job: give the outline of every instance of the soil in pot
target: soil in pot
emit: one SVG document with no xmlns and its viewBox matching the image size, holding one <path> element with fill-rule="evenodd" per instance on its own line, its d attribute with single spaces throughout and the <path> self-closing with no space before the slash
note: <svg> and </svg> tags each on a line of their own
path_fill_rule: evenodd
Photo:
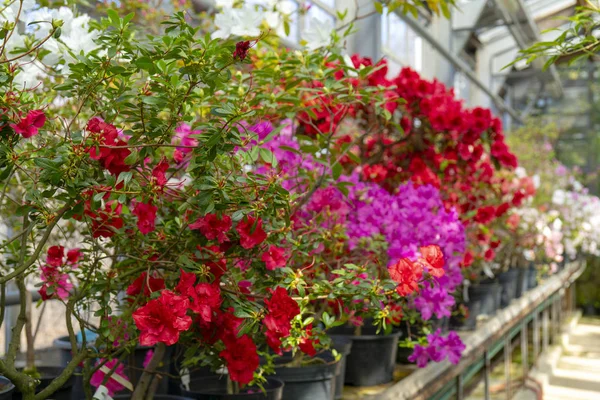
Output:
<svg viewBox="0 0 600 400">
<path fill-rule="evenodd" d="M 330 331 L 332 337 L 339 336 L 344 336 L 352 339 L 352 352 L 348 355 L 346 363 L 345 384 L 355 386 L 373 386 L 386 383 L 392 381 L 395 365 L 398 346 L 398 341 L 403 332 L 396 331 L 388 335 L 376 334 L 376 327 L 372 326 L 362 326 L 362 334 L 358 336 L 354 335 L 354 327 L 339 327 Z"/>
<path fill-rule="evenodd" d="M 341 356 L 335 378 L 335 391 L 334 398 L 338 400 L 342 398 L 343 390 L 347 359 L 348 356 L 351 352 L 352 345 L 352 341 L 350 338 L 342 336 L 332 338 L 332 346 Z"/>
<path fill-rule="evenodd" d="M 15 389 L 15 387 L 11 382 L 11 381 L 6 378 L 2 376 L 0 376 L 0 400 L 9 400 L 13 399 L 13 393 Z"/>
<path fill-rule="evenodd" d="M 278 365 L 275 366 L 275 373 L 274 377 L 284 382 L 283 399 L 288 400 L 332 400 L 335 395 L 335 377 L 340 373 L 339 369 L 340 365 L 331 352 L 327 351 L 316 355 L 314 358 L 308 358 L 309 364 L 296 367 L 282 364 L 289 364 L 292 360 L 292 356 L 286 356 L 280 357 L 275 360 Z"/>
<path fill-rule="evenodd" d="M 504 308 L 508 306 L 512 300 L 516 297 L 517 284 L 519 275 L 519 269 L 514 268 L 509 270 L 498 275 L 498 280 L 500 284 L 501 288 L 500 308 Z"/>
<path fill-rule="evenodd" d="M 37 371 L 41 376 L 40 379 L 41 383 L 36 388 L 36 393 L 38 393 L 50 385 L 50 384 L 55 378 L 59 376 L 63 369 L 62 367 L 36 367 Z M 50 397 L 50 399 L 57 400 L 72 400 L 72 389 L 76 378 L 72 375 L 63 386 L 56 391 Z M 15 388 L 12 397 L 13 400 L 22 400 L 22 393 Z"/>
<path fill-rule="evenodd" d="M 527 291 L 528 287 L 528 279 L 529 281 L 528 273 L 529 269 L 527 268 L 519 267 L 515 269 L 519 272 L 517 272 L 517 280 L 516 285 L 515 298 L 519 298 Z"/>
<path fill-rule="evenodd" d="M 190 381 L 189 389 L 182 388 L 182 396 L 193 399 L 202 400 L 284 400 L 283 394 L 284 383 L 278 379 L 268 378 L 267 382 L 264 386 L 266 392 L 262 392 L 258 387 L 244 389 L 243 393 L 235 394 L 227 394 L 227 380 L 226 376 L 220 375 L 209 377 L 203 377 Z M 285 400 L 289 400 L 286 396 Z"/>
</svg>

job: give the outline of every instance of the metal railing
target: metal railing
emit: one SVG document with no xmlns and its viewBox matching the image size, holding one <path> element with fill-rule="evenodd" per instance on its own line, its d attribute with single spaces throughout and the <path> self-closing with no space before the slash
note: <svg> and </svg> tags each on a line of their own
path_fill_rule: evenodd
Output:
<svg viewBox="0 0 600 400">
<path fill-rule="evenodd" d="M 556 342 L 562 325 L 574 310 L 575 298 L 575 281 L 585 269 L 585 263 L 570 263 L 564 270 L 542 282 L 538 287 L 528 292 L 491 318 L 475 331 L 461 333 L 461 337 L 466 346 L 461 362 L 455 366 L 446 361 L 438 364 L 432 364 L 411 374 L 376 397 L 382 400 L 451 400 L 462 400 L 473 394 L 478 398 L 488 399 L 493 398 L 511 399 L 520 387 L 536 385 L 527 377 L 529 372 L 542 352 L 548 349 L 551 343 Z"/>
</svg>

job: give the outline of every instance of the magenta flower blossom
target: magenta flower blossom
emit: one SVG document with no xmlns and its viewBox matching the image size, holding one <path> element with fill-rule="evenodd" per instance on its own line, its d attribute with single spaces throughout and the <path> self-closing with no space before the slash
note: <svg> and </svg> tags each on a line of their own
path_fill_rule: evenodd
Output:
<svg viewBox="0 0 600 400">
<path fill-rule="evenodd" d="M 419 368 L 425 367 L 429 361 L 440 362 L 446 358 L 452 363 L 457 365 L 460 360 L 462 353 L 466 347 L 456 332 L 450 332 L 447 337 L 441 336 L 441 331 L 438 329 L 437 331 L 427 336 L 428 343 L 426 346 L 416 345 L 413 352 L 408 358 L 409 361 L 416 363 Z"/>
</svg>

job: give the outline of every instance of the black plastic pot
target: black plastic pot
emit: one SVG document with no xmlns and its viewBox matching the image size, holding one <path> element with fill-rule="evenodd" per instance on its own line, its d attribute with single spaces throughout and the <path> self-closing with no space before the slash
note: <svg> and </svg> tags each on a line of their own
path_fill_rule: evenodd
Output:
<svg viewBox="0 0 600 400">
<path fill-rule="evenodd" d="M 13 393 L 15 389 L 15 387 L 10 380 L 2 376 L 0 376 L 0 400 L 12 400 L 13 398 Z"/>
<path fill-rule="evenodd" d="M 277 379 L 268 378 L 267 382 L 264 386 L 266 393 L 264 393 L 258 388 L 250 388 L 246 393 L 232 394 L 227 394 L 227 380 L 225 376 L 213 376 L 211 377 L 205 377 L 190 381 L 190 385 L 189 389 L 182 388 L 182 395 L 187 398 L 202 400 L 283 400 L 283 393 L 284 383 Z M 285 400 L 289 400 L 286 396 Z"/>
<path fill-rule="evenodd" d="M 153 400 L 192 400 L 191 398 L 174 395 L 156 394 L 158 395 L 153 396 Z M 127 400 L 131 399 L 131 394 L 126 394 L 128 395 L 122 394 L 124 395 L 117 395 L 113 398 L 116 400 Z"/>
<path fill-rule="evenodd" d="M 170 373 L 171 376 L 168 379 L 168 393 L 175 395 L 181 395 L 181 378 L 186 372 L 182 370 L 177 370 L 174 364 L 179 364 L 180 367 L 180 363 L 176 361 L 172 365 Z M 212 377 L 216 375 L 215 373 L 211 371 L 209 367 L 196 367 L 190 368 L 187 372 L 191 381 L 206 377 Z"/>
<path fill-rule="evenodd" d="M 323 362 L 298 367 L 280 366 L 275 366 L 275 373 L 274 377 L 284 382 L 283 399 L 288 400 L 333 400 L 335 393 L 335 379 L 337 374 L 339 374 L 339 361 L 336 362 L 331 352 L 327 352 L 316 355 L 316 357 Z M 292 359 L 285 356 L 276 360 L 277 363 L 289 363 Z"/>
<path fill-rule="evenodd" d="M 50 385 L 53 380 L 60 375 L 63 370 L 61 367 L 36 367 L 37 371 L 41 376 L 40 383 L 36 388 L 36 393 L 38 393 Z M 51 395 L 49 399 L 58 400 L 72 400 L 72 390 L 75 379 L 75 377 L 71 376 L 66 383 Z M 13 400 L 22 400 L 22 393 L 15 388 L 12 397 Z"/>
<path fill-rule="evenodd" d="M 481 299 L 481 304 L 480 315 L 493 316 L 499 308 L 500 304 L 501 290 L 501 285 L 497 282 L 483 282 L 469 287 L 469 299 Z"/>
<path fill-rule="evenodd" d="M 330 331 L 332 337 L 339 336 L 344 336 L 352 339 L 352 352 L 348 355 L 346 363 L 345 384 L 355 386 L 373 386 L 386 383 L 392 381 L 396 360 L 396 355 L 398 347 L 398 341 L 403 332 L 396 331 L 388 335 L 377 335 L 375 327 L 367 326 L 363 326 L 361 335 L 357 336 L 353 335 L 354 327 L 340 327 Z"/>
<path fill-rule="evenodd" d="M 532 289 L 536 287 L 537 287 L 537 269 L 533 263 L 532 263 L 529 268 L 527 272 L 528 280 L 528 286 L 527 284 L 528 289 Z"/>
<path fill-rule="evenodd" d="M 399 364 L 412 364 L 408 359 L 408 358 L 414 351 L 414 349 L 406 347 L 398 347 L 397 351 L 396 362 Z"/>
<path fill-rule="evenodd" d="M 529 269 L 527 268 L 519 267 L 515 269 L 519 272 L 517 272 L 517 278 L 516 285 L 515 298 L 519 298 L 527 291 L 529 278 L 528 273 Z"/>
<path fill-rule="evenodd" d="M 346 370 L 347 358 L 351 352 L 352 346 L 352 341 L 350 338 L 342 336 L 332 337 L 332 346 L 337 352 L 341 354 L 341 360 L 340 358 L 338 369 L 335 378 L 335 393 L 334 398 L 337 400 L 342 398 L 343 393 L 344 379 Z"/>
<path fill-rule="evenodd" d="M 516 298 L 516 293 L 518 284 L 519 270 L 517 269 L 509 269 L 509 270 L 498 275 L 498 280 L 500 284 L 501 288 L 500 308 L 504 308 L 508 306 L 513 299 Z"/>
<path fill-rule="evenodd" d="M 488 282 L 471 285 L 468 289 L 468 301 L 462 301 L 468 311 L 467 317 L 461 317 L 453 316 L 450 320 L 450 328 L 456 330 L 473 330 L 476 328 L 477 318 L 480 315 L 492 316 L 496 311 L 500 304 L 501 287 L 499 283 L 495 282 Z"/>
</svg>

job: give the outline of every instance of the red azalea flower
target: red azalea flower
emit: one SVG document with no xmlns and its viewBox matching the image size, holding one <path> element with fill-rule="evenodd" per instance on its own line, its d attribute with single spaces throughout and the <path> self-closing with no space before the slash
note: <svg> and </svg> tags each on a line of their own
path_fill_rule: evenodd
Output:
<svg viewBox="0 0 600 400">
<path fill-rule="evenodd" d="M 492 261 L 495 257 L 495 251 L 491 248 L 490 248 L 484 253 L 484 257 L 486 261 Z"/>
<path fill-rule="evenodd" d="M 482 224 L 487 224 L 492 221 L 495 217 L 496 215 L 496 211 L 495 207 L 491 206 L 486 206 L 478 209 L 476 214 L 474 218 L 475 221 Z"/>
<path fill-rule="evenodd" d="M 83 257 L 83 252 L 81 252 L 79 248 L 75 248 L 70 250 L 67 252 L 67 263 L 71 265 L 74 265 L 78 263 L 79 259 Z"/>
<path fill-rule="evenodd" d="M 251 46 L 249 41 L 240 41 L 236 43 L 236 47 L 234 52 L 233 53 L 233 58 L 242 61 L 247 57 L 247 54 Z"/>
<path fill-rule="evenodd" d="M 526 197 L 524 193 L 520 191 L 519 191 L 514 194 L 511 204 L 512 203 L 513 206 L 518 207 L 520 206 L 525 198 Z"/>
<path fill-rule="evenodd" d="M 138 219 L 137 226 L 140 232 L 145 235 L 155 230 L 155 225 L 156 215 L 158 208 L 150 203 L 135 203 L 134 208 L 132 213 L 137 216 Z"/>
<path fill-rule="evenodd" d="M 445 272 L 443 268 L 445 263 L 443 254 L 440 247 L 436 245 L 428 245 L 430 246 L 421 247 L 420 250 L 422 256 L 419 260 L 424 266 L 428 268 L 428 272 L 433 276 L 438 278 L 443 276 Z"/>
<path fill-rule="evenodd" d="M 121 229 L 124 225 L 123 220 L 119 216 L 122 210 L 122 204 L 118 203 L 114 201 L 110 201 L 105 204 L 104 210 L 92 211 L 89 199 L 85 205 L 85 215 L 91 218 L 91 224 L 92 236 L 95 238 L 102 237 L 109 238 L 114 236 L 116 230 Z M 113 204 L 117 204 L 113 210 Z"/>
<path fill-rule="evenodd" d="M 242 247 L 246 249 L 250 249 L 262 243 L 267 237 L 265 232 L 262 227 L 262 219 L 251 216 L 247 216 L 244 220 L 240 221 L 237 226 L 236 229 L 240 236 L 240 243 Z"/>
<path fill-rule="evenodd" d="M 47 254 L 46 262 L 51 266 L 55 267 L 59 267 L 63 265 L 64 261 L 64 247 L 62 246 L 53 246 L 48 249 Z"/>
<path fill-rule="evenodd" d="M 220 218 L 215 214 L 208 213 L 203 217 L 197 218 L 196 222 L 189 225 L 190 229 L 195 230 L 199 230 L 208 240 L 218 240 L 219 243 L 223 243 L 228 241 L 227 232 L 231 229 L 232 225 L 231 219 L 228 215 L 224 215 Z"/>
<path fill-rule="evenodd" d="M 319 338 L 312 339 L 312 324 L 309 324 L 306 328 L 305 333 L 300 340 L 299 347 L 301 351 L 311 357 L 315 356 L 317 352 L 314 346 L 319 343 Z"/>
<path fill-rule="evenodd" d="M 265 263 L 266 269 L 272 271 L 278 268 L 283 268 L 286 264 L 289 257 L 285 252 L 285 249 L 277 247 L 274 245 L 270 245 L 267 251 L 262 254 L 261 259 Z"/>
<path fill-rule="evenodd" d="M 281 287 L 277 287 L 275 291 L 272 291 L 272 295 L 270 299 L 265 299 L 264 303 L 268 312 L 263 322 L 267 330 L 267 340 L 270 347 L 277 352 L 281 352 L 279 347 L 281 344 L 280 339 L 289 336 L 291 329 L 291 320 L 300 314 L 300 308 L 297 302 L 290 297 L 285 289 Z"/>
<path fill-rule="evenodd" d="M 140 331 L 140 344 L 144 346 L 152 346 L 160 342 L 170 345 L 176 344 L 179 339 L 180 332 L 186 331 L 190 328 L 192 321 L 191 317 L 186 314 L 189 307 L 189 300 L 184 296 L 179 296 L 168 290 L 163 290 L 159 298 L 150 301 L 133 312 L 132 316 L 137 327 Z"/>
<path fill-rule="evenodd" d="M 183 269 L 180 269 L 180 278 L 179 282 L 176 287 L 175 290 L 182 295 L 188 295 L 189 290 L 192 289 L 196 281 L 196 275 L 193 273 L 184 271 Z"/>
<path fill-rule="evenodd" d="M 165 174 L 169 167 L 169 164 L 165 157 L 153 168 L 152 172 L 152 176 L 154 180 L 158 186 L 164 186 L 167 182 L 166 174 Z"/>
<path fill-rule="evenodd" d="M 234 315 L 234 308 L 229 308 L 226 312 L 222 312 L 218 311 L 216 321 L 218 326 L 218 330 L 217 337 L 225 343 L 225 342 L 237 339 L 240 328 L 243 322 L 243 319 L 239 318 Z"/>
<path fill-rule="evenodd" d="M 10 124 L 14 131 L 19 134 L 23 136 L 23 138 L 29 138 L 38 134 L 38 129 L 43 127 L 46 121 L 46 116 L 42 110 L 33 110 L 29 111 L 25 118 L 23 118 L 16 124 Z"/>
<path fill-rule="evenodd" d="M 387 169 L 379 163 L 374 165 L 365 165 L 362 171 L 363 179 L 367 181 L 371 181 L 376 183 L 380 183 L 384 181 L 387 177 Z"/>
<path fill-rule="evenodd" d="M 129 285 L 126 291 L 127 295 L 133 297 L 138 295 L 143 292 L 144 296 L 148 297 L 154 292 L 159 291 L 165 289 L 164 279 L 150 275 L 149 278 L 147 272 L 143 272 L 131 285 Z"/>
<path fill-rule="evenodd" d="M 473 254 L 471 251 L 467 251 L 464 255 L 461 265 L 462 268 L 466 268 L 472 265 L 474 258 Z"/>
<path fill-rule="evenodd" d="M 396 290 L 402 296 L 406 296 L 414 292 L 419 290 L 418 282 L 422 278 L 423 268 L 419 263 L 415 263 L 407 258 L 401 259 L 395 264 L 388 268 L 389 273 L 392 280 L 398 283 Z"/>
<path fill-rule="evenodd" d="M 190 306 L 191 310 L 199 314 L 200 319 L 205 323 L 209 323 L 213 321 L 213 315 L 219 308 L 222 301 L 220 289 L 217 282 L 217 284 L 199 283 L 201 284 L 196 285 L 194 289 L 188 291 L 188 295 L 192 297 L 192 302 Z"/>
<path fill-rule="evenodd" d="M 95 139 L 100 144 L 89 148 L 88 152 L 91 158 L 100 162 L 100 164 L 112 174 L 117 176 L 122 172 L 129 171 L 130 167 L 123 161 L 131 154 L 130 150 L 125 147 L 127 143 L 118 139 L 118 132 L 115 126 L 107 123 L 96 117 L 87 122 L 87 130 L 92 133 Z"/>
<path fill-rule="evenodd" d="M 227 370 L 232 381 L 238 382 L 241 384 L 247 384 L 252 381 L 254 372 L 259 366 L 259 361 L 256 345 L 248 335 L 244 335 L 234 340 L 229 340 L 225 341 L 225 350 L 221 351 L 219 355 L 226 361 Z"/>
<path fill-rule="evenodd" d="M 497 207 L 495 214 L 496 217 L 500 217 L 504 215 L 509 209 L 510 208 L 510 204 L 506 203 L 502 203 L 501 205 Z"/>
</svg>

